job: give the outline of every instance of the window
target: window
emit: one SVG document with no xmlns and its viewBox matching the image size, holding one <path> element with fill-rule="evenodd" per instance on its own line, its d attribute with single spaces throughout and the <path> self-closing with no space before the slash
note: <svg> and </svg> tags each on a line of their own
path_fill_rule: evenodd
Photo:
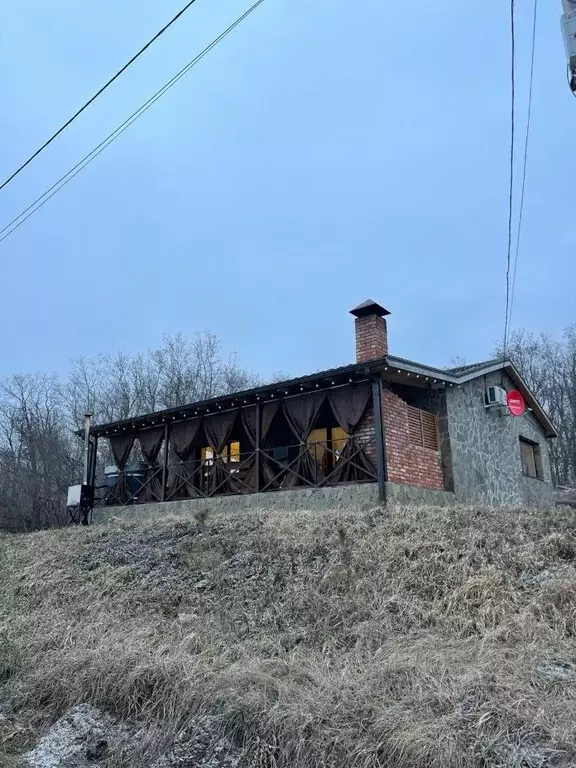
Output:
<svg viewBox="0 0 576 768">
<path fill-rule="evenodd" d="M 523 476 L 540 479 L 543 479 L 543 474 L 540 449 L 539 445 L 524 438 L 520 438 L 520 445 L 522 472 Z"/>
<path fill-rule="evenodd" d="M 313 429 L 308 437 L 307 442 L 309 447 L 308 450 L 319 466 L 321 466 L 326 472 L 327 464 L 327 454 L 328 432 L 328 428 L 316 428 L 318 429 Z"/>
<path fill-rule="evenodd" d="M 225 463 L 240 463 L 240 443 L 237 441 L 233 441 L 225 446 L 220 458 L 222 458 Z M 213 449 L 210 447 L 203 447 L 201 453 L 201 459 L 203 463 L 210 465 L 213 463 L 214 453 Z"/>
<path fill-rule="evenodd" d="M 332 448 L 335 454 L 335 459 L 338 460 L 345 446 L 348 439 L 348 435 L 345 430 L 340 427 L 333 427 L 331 431 Z"/>
<path fill-rule="evenodd" d="M 348 439 L 348 435 L 341 427 L 329 427 L 327 428 L 319 428 L 313 429 L 308 438 L 309 451 L 323 471 L 328 474 L 335 466 Z"/>
<path fill-rule="evenodd" d="M 419 409 L 412 406 L 407 406 L 408 414 L 410 441 L 412 445 L 418 446 L 437 451 L 438 449 L 438 433 L 436 415 Z"/>
</svg>

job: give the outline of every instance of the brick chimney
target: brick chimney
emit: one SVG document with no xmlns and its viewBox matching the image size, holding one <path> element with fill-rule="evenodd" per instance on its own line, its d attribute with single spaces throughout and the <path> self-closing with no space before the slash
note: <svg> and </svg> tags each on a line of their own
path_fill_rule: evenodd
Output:
<svg viewBox="0 0 576 768">
<path fill-rule="evenodd" d="M 373 300 L 369 299 L 350 311 L 355 317 L 356 349 L 356 362 L 366 362 L 386 356 L 388 352 L 387 326 L 385 317 L 391 313 Z"/>
</svg>

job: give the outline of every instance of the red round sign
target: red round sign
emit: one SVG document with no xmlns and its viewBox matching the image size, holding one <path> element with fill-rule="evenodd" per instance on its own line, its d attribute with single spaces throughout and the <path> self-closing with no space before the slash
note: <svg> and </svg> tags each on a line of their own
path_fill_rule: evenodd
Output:
<svg viewBox="0 0 576 768">
<path fill-rule="evenodd" d="M 517 416 L 522 416 L 526 410 L 526 406 L 524 398 L 522 394 L 517 390 L 512 390 L 507 393 L 507 404 L 510 411 L 512 415 Z"/>
</svg>

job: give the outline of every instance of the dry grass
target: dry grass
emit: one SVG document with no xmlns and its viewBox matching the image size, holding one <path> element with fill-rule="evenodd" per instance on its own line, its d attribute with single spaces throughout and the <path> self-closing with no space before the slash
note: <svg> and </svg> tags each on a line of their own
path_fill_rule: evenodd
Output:
<svg viewBox="0 0 576 768">
<path fill-rule="evenodd" d="M 141 731 L 113 752 L 110 764 L 131 767 L 148 765 L 176 739 L 181 753 L 191 755 L 225 738 L 246 765 L 294 768 L 529 768 L 576 765 L 576 510 L 541 512 L 401 508 L 386 514 L 257 513 L 137 524 L 118 521 L 86 530 L 73 529 L 0 539 L 0 702 L 8 716 L 39 726 L 52 722 L 73 704 L 91 702 Z"/>
</svg>

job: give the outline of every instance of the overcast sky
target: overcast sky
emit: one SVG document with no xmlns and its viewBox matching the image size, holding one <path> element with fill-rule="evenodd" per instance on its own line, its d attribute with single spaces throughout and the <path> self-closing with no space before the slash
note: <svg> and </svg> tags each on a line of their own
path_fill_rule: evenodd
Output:
<svg viewBox="0 0 576 768">
<path fill-rule="evenodd" d="M 389 309 L 390 352 L 426 363 L 445 365 L 456 355 L 472 361 L 490 356 L 504 324 L 510 106 L 509 9 L 501 0 L 445 0 L 441 3 L 387 2 L 383 0 L 268 0 L 101 156 L 1 245 L 0 376 L 19 371 L 50 370 L 65 374 L 70 357 L 122 350 L 137 352 L 159 343 L 163 334 L 212 329 L 248 368 L 265 375 L 279 369 L 295 375 L 353 360 L 353 324 L 347 310 L 370 296 Z M 88 4 L 70 0 L 5 0 L 1 13 L 0 172 L 4 179 L 184 4 L 184 0 L 105 0 Z M 567 88 L 557 2 L 540 3 L 531 144 L 522 242 L 513 325 L 557 334 L 573 320 L 576 271 L 574 209 L 576 102 Z M 251 4 L 250 0 L 201 0 L 32 165 L 0 193 L 0 228 L 122 121 Z M 518 86 L 520 143 L 525 125 L 531 2 L 518 7 Z"/>
</svg>

